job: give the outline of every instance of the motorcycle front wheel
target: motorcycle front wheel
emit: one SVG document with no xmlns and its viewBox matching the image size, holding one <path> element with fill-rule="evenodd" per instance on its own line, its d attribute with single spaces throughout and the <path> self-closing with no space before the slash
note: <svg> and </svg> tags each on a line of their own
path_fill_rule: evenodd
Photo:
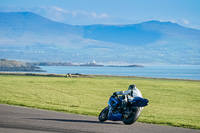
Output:
<svg viewBox="0 0 200 133">
<path fill-rule="evenodd" d="M 107 107 L 103 109 L 99 115 L 98 119 L 99 119 L 100 122 L 103 122 L 107 120 L 109 109 L 108 107 Z"/>
<path fill-rule="evenodd" d="M 123 120 L 122 118 L 124 124 L 129 125 L 134 123 L 139 117 L 141 112 L 140 108 L 136 107 L 134 110 L 131 111 L 134 111 L 130 114 L 128 118 L 127 118 L 123 116 Z"/>
</svg>

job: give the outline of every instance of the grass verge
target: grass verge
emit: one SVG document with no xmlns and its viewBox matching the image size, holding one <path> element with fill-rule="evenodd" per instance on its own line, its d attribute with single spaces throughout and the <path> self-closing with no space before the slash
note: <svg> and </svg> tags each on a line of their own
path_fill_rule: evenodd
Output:
<svg viewBox="0 0 200 133">
<path fill-rule="evenodd" d="M 196 129 L 200 129 L 200 81 L 173 80 L 129 77 L 104 77 L 100 76 L 91 78 L 81 78 L 49 77 L 35 76 L 13 75 L 0 75 L 0 103 L 5 104 L 22 106 L 41 109 L 65 112 L 70 113 L 88 115 L 93 116 L 97 116 L 103 108 L 107 106 L 108 99 L 113 92 L 127 89 L 129 85 L 135 83 L 137 87 L 141 90 L 143 97 L 149 99 L 149 105 L 144 108 L 138 121 L 146 123 L 159 124 L 165 125 L 182 127 Z"/>
</svg>

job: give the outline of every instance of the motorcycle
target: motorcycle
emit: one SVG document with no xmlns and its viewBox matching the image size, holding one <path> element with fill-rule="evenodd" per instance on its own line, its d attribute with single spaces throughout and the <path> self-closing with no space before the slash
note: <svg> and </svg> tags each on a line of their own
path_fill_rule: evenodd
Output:
<svg viewBox="0 0 200 133">
<path fill-rule="evenodd" d="M 131 101 L 127 100 L 126 104 L 125 105 L 121 104 L 123 103 L 124 96 L 117 96 L 113 95 L 109 98 L 108 105 L 108 106 L 103 109 L 99 115 L 99 117 L 98 118 L 100 122 L 103 122 L 107 120 L 116 121 L 123 121 L 124 124 L 128 125 L 132 124 L 138 119 L 143 108 L 144 107 L 148 105 L 149 100 L 141 97 L 136 97 Z"/>
</svg>

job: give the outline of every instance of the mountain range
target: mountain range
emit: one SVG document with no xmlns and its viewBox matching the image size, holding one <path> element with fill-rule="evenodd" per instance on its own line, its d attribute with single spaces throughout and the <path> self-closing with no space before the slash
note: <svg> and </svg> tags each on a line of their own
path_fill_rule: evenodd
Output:
<svg viewBox="0 0 200 133">
<path fill-rule="evenodd" d="M 106 63 L 111 62 L 116 63 L 120 63 L 124 62 L 129 63 L 137 63 L 144 64 L 148 63 L 153 64 L 181 64 L 200 65 L 200 30 L 187 28 L 171 22 L 149 21 L 136 24 L 112 25 L 106 25 L 102 24 L 94 25 L 72 25 L 56 22 L 31 12 L 0 12 L 0 58 L 28 61 L 44 61 L 75 62 L 79 63 L 84 62 L 90 62 L 94 60 L 97 62 Z"/>
</svg>

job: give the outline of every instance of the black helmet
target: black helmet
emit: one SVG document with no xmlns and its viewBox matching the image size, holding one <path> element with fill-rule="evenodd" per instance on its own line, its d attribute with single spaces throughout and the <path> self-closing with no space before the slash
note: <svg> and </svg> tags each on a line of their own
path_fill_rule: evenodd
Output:
<svg viewBox="0 0 200 133">
<path fill-rule="evenodd" d="M 131 90 L 135 88 L 135 84 L 131 85 L 128 87 L 128 90 Z"/>
</svg>

